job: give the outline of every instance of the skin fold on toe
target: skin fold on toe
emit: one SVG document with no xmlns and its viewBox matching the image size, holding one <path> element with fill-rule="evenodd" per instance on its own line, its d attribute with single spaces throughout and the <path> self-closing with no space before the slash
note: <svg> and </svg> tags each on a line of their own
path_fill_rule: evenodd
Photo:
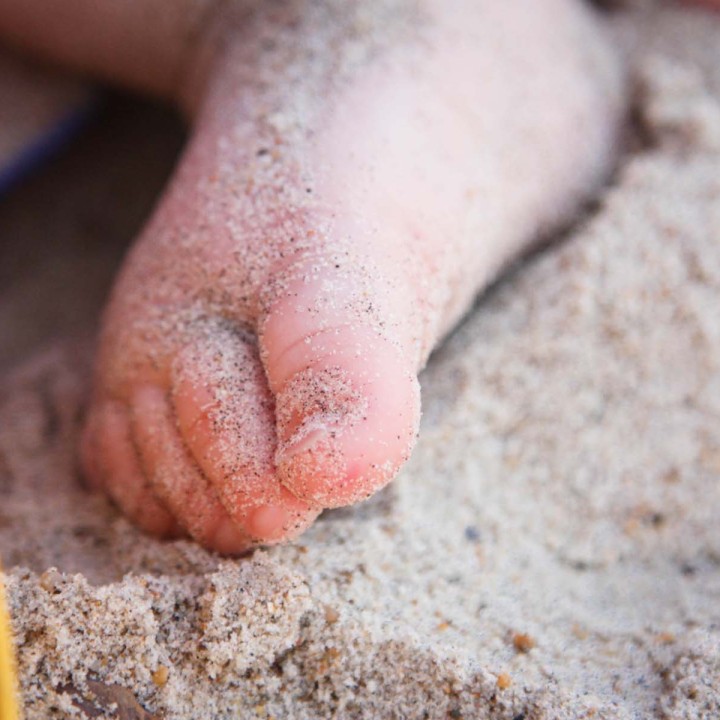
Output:
<svg viewBox="0 0 720 720">
<path fill-rule="evenodd" d="M 363 500 L 391 480 L 409 456 L 420 424 L 419 373 L 431 351 L 504 264 L 539 235 L 560 224 L 598 185 L 610 168 L 623 102 L 621 73 L 599 19 L 579 0 L 496 1 L 380 0 L 364 3 L 325 1 L 259 3 L 252 13 L 245 3 L 221 3 L 189 47 L 204 69 L 185 83 L 173 80 L 175 98 L 193 111 L 193 134 L 180 165 L 143 233 L 126 260 L 105 314 L 83 454 L 86 473 L 141 527 L 162 536 L 182 532 L 223 553 L 293 538 L 325 509 Z M 174 69 L 194 64 L 169 53 Z M 138 85 L 130 62 L 125 82 Z"/>
</svg>

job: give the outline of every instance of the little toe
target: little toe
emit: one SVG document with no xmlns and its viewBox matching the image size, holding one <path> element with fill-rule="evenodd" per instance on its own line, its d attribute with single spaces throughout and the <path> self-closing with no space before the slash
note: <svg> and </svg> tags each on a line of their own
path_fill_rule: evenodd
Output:
<svg viewBox="0 0 720 720">
<path fill-rule="evenodd" d="M 252 541 L 239 525 L 232 520 L 203 473 L 188 452 L 181 439 L 165 392 L 157 386 L 145 386 L 137 388 L 133 396 L 133 429 L 142 465 L 156 492 L 181 524 L 191 536 L 206 547 L 225 553 L 237 553 L 245 550 L 252 545 Z"/>
<path fill-rule="evenodd" d="M 274 462 L 276 447 L 274 404 L 253 336 L 226 326 L 212 325 L 199 341 L 188 346 L 179 354 L 173 368 L 173 401 L 179 430 L 188 449 L 216 492 L 220 501 L 234 522 L 243 528 L 256 542 L 269 543 L 288 539 L 298 534 L 314 520 L 320 510 L 297 498 L 278 482 Z"/>
<path fill-rule="evenodd" d="M 178 535 L 179 527 L 166 507 L 156 496 L 141 467 L 132 438 L 127 409 L 122 404 L 110 401 L 103 404 L 94 411 L 85 431 L 83 459 L 86 474 L 94 487 L 103 487 L 113 500 L 139 527 L 152 534 L 165 537 Z"/>
</svg>

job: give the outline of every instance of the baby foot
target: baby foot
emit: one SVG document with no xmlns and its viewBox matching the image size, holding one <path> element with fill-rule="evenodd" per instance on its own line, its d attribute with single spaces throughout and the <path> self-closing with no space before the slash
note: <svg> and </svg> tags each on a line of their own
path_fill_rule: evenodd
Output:
<svg viewBox="0 0 720 720">
<path fill-rule="evenodd" d="M 196 69 L 177 93 L 195 114 L 194 133 L 178 171 L 120 274 L 105 316 L 83 454 L 87 476 L 106 491 L 138 525 L 160 536 L 184 531 L 205 545 L 227 553 L 296 536 L 323 510 L 364 500 L 394 477 L 411 452 L 420 417 L 418 374 L 432 349 L 509 258 L 566 217 L 594 189 L 609 169 L 621 103 L 620 74 L 597 18 L 578 0 L 472 1 L 461 2 L 386 0 L 360 3 L 324 2 L 262 3 L 252 15 L 234 3 L 222 4 L 184 65 Z"/>
</svg>

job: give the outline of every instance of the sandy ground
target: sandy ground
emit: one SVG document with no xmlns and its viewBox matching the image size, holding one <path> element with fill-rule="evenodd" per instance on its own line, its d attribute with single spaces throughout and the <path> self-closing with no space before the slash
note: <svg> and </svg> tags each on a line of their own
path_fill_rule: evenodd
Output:
<svg viewBox="0 0 720 720">
<path fill-rule="evenodd" d="M 51 165 L 0 202 L 0 547 L 5 560 L 27 718 L 486 718 L 516 720 L 579 718 L 720 718 L 720 295 L 720 19 L 695 11 L 642 15 L 627 26 L 644 29 L 634 70 L 636 138 L 611 185 L 567 236 L 518 266 L 488 294 L 435 356 L 422 378 L 425 406 L 422 440 L 399 481 L 362 506 L 327 513 L 299 542 L 238 561 L 221 560 L 186 542 L 158 543 L 137 533 L 103 498 L 85 493 L 79 485 L 74 450 L 85 397 L 96 314 L 123 248 L 146 216 L 183 139 L 175 122 L 156 108 L 113 100 L 97 125 Z"/>
</svg>

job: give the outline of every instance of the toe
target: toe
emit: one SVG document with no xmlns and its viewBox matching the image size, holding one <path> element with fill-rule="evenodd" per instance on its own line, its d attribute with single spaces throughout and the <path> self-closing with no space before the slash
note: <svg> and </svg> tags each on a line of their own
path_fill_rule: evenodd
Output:
<svg viewBox="0 0 720 720">
<path fill-rule="evenodd" d="M 121 403 L 106 402 L 93 411 L 86 427 L 83 445 L 83 459 L 85 474 L 93 487 L 103 487 L 113 500 L 137 525 L 146 531 L 159 536 L 177 535 L 179 528 L 166 507 L 156 496 L 140 465 L 136 449 L 132 440 L 127 410 Z"/>
<path fill-rule="evenodd" d="M 156 386 L 140 386 L 133 395 L 133 429 L 143 468 L 158 495 L 190 535 L 203 545 L 222 553 L 238 553 L 248 548 L 253 543 L 240 526 L 231 519 L 204 475 L 184 446 L 178 432 L 165 392 Z"/>
<path fill-rule="evenodd" d="M 242 526 L 255 541 L 266 543 L 288 539 L 305 529 L 317 515 L 319 510 L 300 500 L 278 482 L 274 461 L 276 442 L 274 404 L 253 337 L 232 328 L 215 326 L 198 341 L 188 346 L 177 357 L 173 370 L 173 401 L 179 429 L 186 446 L 216 492 L 222 504 L 237 525 Z"/>
<path fill-rule="evenodd" d="M 284 303 L 277 304 L 264 323 L 262 337 L 265 365 L 271 388 L 275 392 L 278 444 L 276 459 L 278 476 L 285 487 L 300 498 L 325 508 L 345 505 L 367 498 L 394 477 L 409 455 L 416 435 L 419 421 L 419 387 L 415 370 L 405 352 L 375 326 L 368 325 L 350 314 L 343 323 L 335 313 L 331 327 L 324 326 L 322 313 L 296 313 L 297 307 L 310 307 L 312 303 L 293 303 L 292 310 Z"/>
</svg>

